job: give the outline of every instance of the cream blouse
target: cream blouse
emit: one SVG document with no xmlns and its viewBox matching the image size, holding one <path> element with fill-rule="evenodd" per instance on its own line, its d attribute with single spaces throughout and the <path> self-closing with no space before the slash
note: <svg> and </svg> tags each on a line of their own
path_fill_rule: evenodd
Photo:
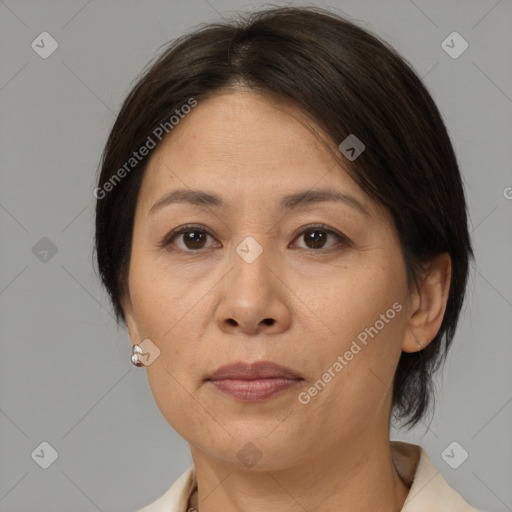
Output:
<svg viewBox="0 0 512 512">
<path fill-rule="evenodd" d="M 418 445 L 397 441 L 390 441 L 392 456 L 397 470 L 403 480 L 411 488 L 400 512 L 483 512 L 472 507 L 450 486 L 436 469 L 425 451 Z M 161 497 L 136 512 L 188 512 L 189 499 L 197 485 L 195 470 L 193 465 L 183 473 Z"/>
</svg>

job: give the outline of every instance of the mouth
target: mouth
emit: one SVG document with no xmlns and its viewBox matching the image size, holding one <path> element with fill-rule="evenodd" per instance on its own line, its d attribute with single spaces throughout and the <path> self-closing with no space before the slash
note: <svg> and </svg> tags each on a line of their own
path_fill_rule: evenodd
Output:
<svg viewBox="0 0 512 512">
<path fill-rule="evenodd" d="M 281 393 L 294 387 L 302 381 L 299 379 L 265 378 L 267 379 L 238 380 L 230 379 L 225 379 L 209 381 L 218 390 L 225 394 L 242 401 L 251 402 L 255 402 L 267 400 Z"/>
<path fill-rule="evenodd" d="M 251 402 L 264 401 L 295 387 L 304 380 L 298 373 L 287 367 L 267 361 L 262 361 L 251 364 L 240 362 L 220 367 L 207 378 L 206 382 L 222 393 L 242 401 Z"/>
</svg>

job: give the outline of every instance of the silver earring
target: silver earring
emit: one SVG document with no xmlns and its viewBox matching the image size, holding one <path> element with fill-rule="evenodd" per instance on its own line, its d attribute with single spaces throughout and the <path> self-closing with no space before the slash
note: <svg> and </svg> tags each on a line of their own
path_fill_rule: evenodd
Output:
<svg viewBox="0 0 512 512">
<path fill-rule="evenodd" d="M 418 353 L 421 349 L 421 342 L 417 342 L 418 346 L 419 346 L 418 351 Z"/>
<path fill-rule="evenodd" d="M 144 353 L 139 345 L 133 345 L 132 348 L 131 361 L 133 365 L 139 367 L 143 365 L 143 364 L 139 359 L 139 354 L 140 354 Z"/>
</svg>

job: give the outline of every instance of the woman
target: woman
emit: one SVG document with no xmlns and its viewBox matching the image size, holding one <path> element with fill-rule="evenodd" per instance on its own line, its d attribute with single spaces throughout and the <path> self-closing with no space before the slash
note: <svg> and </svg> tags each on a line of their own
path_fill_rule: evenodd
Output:
<svg viewBox="0 0 512 512">
<path fill-rule="evenodd" d="M 447 132 L 434 102 L 411 67 L 388 44 L 344 19 L 318 8 L 272 8 L 231 24 L 208 25 L 174 42 L 141 77 L 124 102 L 105 148 L 97 187 L 96 246 L 99 270 L 119 321 L 126 324 L 132 343 L 132 363 L 145 367 L 156 403 L 169 424 L 189 443 L 194 464 L 158 499 L 141 511 L 354 511 L 408 512 L 476 511 L 442 478 L 421 446 L 389 440 L 391 416 L 411 427 L 426 415 L 432 396 L 432 379 L 453 338 L 463 300 L 472 252 L 460 173 Z"/>
</svg>

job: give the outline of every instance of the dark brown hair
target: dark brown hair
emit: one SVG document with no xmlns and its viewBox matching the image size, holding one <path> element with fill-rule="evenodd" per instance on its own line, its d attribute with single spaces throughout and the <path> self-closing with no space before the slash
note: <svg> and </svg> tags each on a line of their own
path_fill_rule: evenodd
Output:
<svg viewBox="0 0 512 512">
<path fill-rule="evenodd" d="M 315 121 L 337 146 L 352 133 L 365 144 L 365 150 L 354 162 L 340 155 L 346 169 L 362 189 L 391 213 L 399 236 L 410 286 L 417 285 L 421 270 L 438 254 L 448 253 L 452 261 L 450 290 L 443 322 L 434 340 L 418 353 L 402 353 L 395 375 L 393 393 L 393 410 L 398 419 L 408 419 L 404 426 L 416 424 L 426 412 L 433 396 L 433 374 L 444 359 L 454 336 L 465 293 L 469 261 L 473 254 L 469 235 L 463 186 L 455 154 L 441 116 L 431 96 L 410 65 L 389 45 L 370 32 L 339 16 L 318 7 L 277 7 L 249 14 L 233 22 L 202 25 L 171 43 L 143 72 L 125 100 L 112 129 L 103 153 L 96 197 L 96 254 L 100 277 L 110 296 L 118 322 L 125 322 L 121 299 L 126 292 L 134 216 L 138 193 L 150 154 L 127 171 L 126 164 L 137 149 L 144 145 L 157 126 L 169 126 L 170 117 L 192 98 L 198 102 L 220 90 L 240 84 L 254 91 L 270 95 L 295 106 Z"/>
</svg>

